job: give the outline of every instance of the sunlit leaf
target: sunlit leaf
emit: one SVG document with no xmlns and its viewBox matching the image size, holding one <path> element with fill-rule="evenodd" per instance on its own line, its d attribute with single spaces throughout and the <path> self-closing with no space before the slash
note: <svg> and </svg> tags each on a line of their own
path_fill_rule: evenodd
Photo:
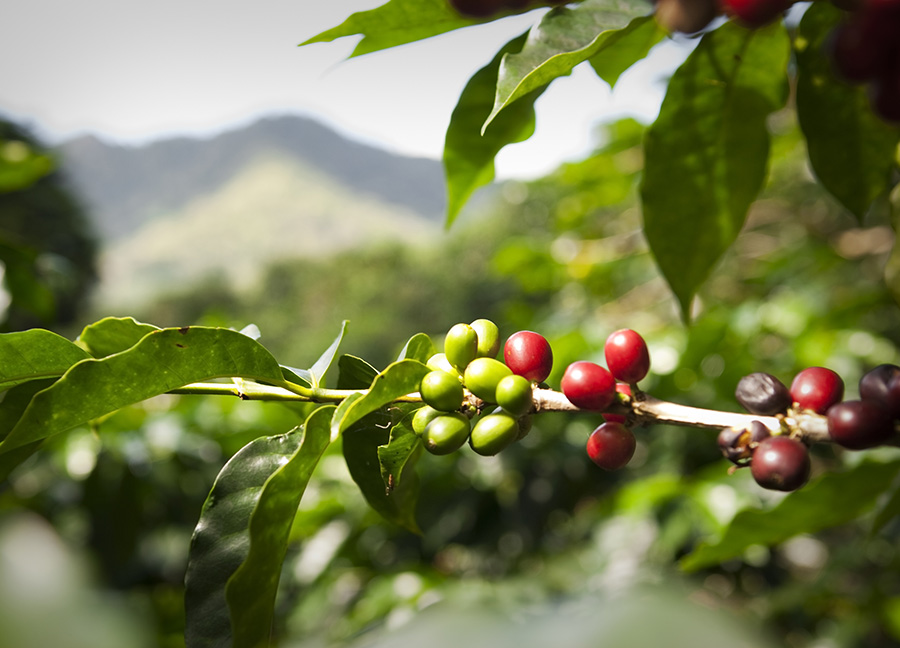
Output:
<svg viewBox="0 0 900 648">
<path fill-rule="evenodd" d="M 399 355 L 397 360 L 412 359 L 424 363 L 435 353 L 435 347 L 430 337 L 422 332 L 412 336 L 404 346 Z"/>
<path fill-rule="evenodd" d="M 366 361 L 358 357 L 344 354 L 339 359 L 338 366 L 339 370 L 338 389 L 367 389 L 378 375 L 378 370 Z"/>
<path fill-rule="evenodd" d="M 234 631 L 233 648 L 252 648 L 266 644 L 270 635 L 278 584 L 294 518 L 301 499 L 313 471 L 330 442 L 330 420 L 334 406 L 326 406 L 315 411 L 304 424 L 301 444 L 294 454 L 266 480 L 250 518 L 249 529 L 249 550 L 241 565 L 228 581 L 225 592 Z"/>
<path fill-rule="evenodd" d="M 647 56 L 652 47 L 661 41 L 667 34 L 655 19 L 647 18 L 643 19 L 639 18 L 633 21 L 615 37 L 614 41 L 607 47 L 602 48 L 598 53 L 590 58 L 589 62 L 597 75 L 612 87 L 616 84 L 620 76 L 635 63 Z"/>
<path fill-rule="evenodd" d="M 20 420 L 0 446 L 0 454 L 66 430 L 126 406 L 189 384 L 221 377 L 240 377 L 278 384 L 283 382 L 281 368 L 268 351 L 254 340 L 230 329 L 193 327 L 177 329 L 163 329 L 145 336 L 138 344 L 124 352 L 100 359 L 87 359 L 75 365 L 50 387 L 36 395 Z"/>
<path fill-rule="evenodd" d="M 327 373 L 333 363 L 340 345 L 346 332 L 347 325 L 347 321 L 343 321 L 340 332 L 329 347 L 319 358 L 309 370 L 313 387 L 319 387 L 324 386 Z"/>
<path fill-rule="evenodd" d="M 27 143 L 17 140 L 0 139 L 0 193 L 22 190 L 27 188 L 43 177 L 49 174 L 54 169 L 54 161 L 48 156 L 31 148 Z"/>
<path fill-rule="evenodd" d="M 446 225 L 450 226 L 475 190 L 490 183 L 495 177 L 494 159 L 501 149 L 510 144 L 525 141 L 535 132 L 534 102 L 547 87 L 539 88 L 522 97 L 500 115 L 482 132 L 482 127 L 493 107 L 499 67 L 504 55 L 520 51 L 525 42 L 527 34 L 523 34 L 505 45 L 491 62 L 474 74 L 465 87 L 451 116 L 445 139 L 443 158 L 448 194 Z"/>
<path fill-rule="evenodd" d="M 145 335 L 160 329 L 150 324 L 141 323 L 130 317 L 119 318 L 115 317 L 107 317 L 84 328 L 78 339 L 79 343 L 94 357 L 100 358 L 115 354 L 130 348 L 139 342 Z"/>
<path fill-rule="evenodd" d="M 76 363 L 91 357 L 85 351 L 70 341 L 53 332 L 41 329 L 29 329 L 31 330 L 0 334 L 0 390 L 5 389 L 30 380 L 60 376 Z"/>
<path fill-rule="evenodd" d="M 842 472 L 827 473 L 788 496 L 770 510 L 744 510 L 736 515 L 719 540 L 702 544 L 680 562 L 682 569 L 692 571 L 738 557 L 753 545 L 772 546 L 799 534 L 811 533 L 850 522 L 873 508 L 878 497 L 900 473 L 900 461 L 884 463 L 865 461 L 853 468 Z"/>
<path fill-rule="evenodd" d="M 805 12 L 800 24 L 797 52 L 797 111 L 799 123 L 806 138 L 810 163 L 819 182 L 841 203 L 861 220 L 876 197 L 889 191 L 892 185 L 891 175 L 896 166 L 895 155 L 900 134 L 900 129 L 888 125 L 873 114 L 865 87 L 845 84 L 835 78 L 832 63 L 824 45 L 830 33 L 846 14 L 830 3 L 815 3 Z"/>
<path fill-rule="evenodd" d="M 659 268 L 675 294 L 687 319 L 693 295 L 709 274 L 718 259 L 737 237 L 750 205 L 765 182 L 770 141 L 766 121 L 769 114 L 784 105 L 787 95 L 786 71 L 790 48 L 788 35 L 781 21 L 761 29 L 747 30 L 730 21 L 707 34 L 672 77 L 657 120 L 649 129 L 645 140 L 645 167 L 641 191 L 645 234 Z"/>
<path fill-rule="evenodd" d="M 504 54 L 500 64 L 493 108 L 482 129 L 486 128 L 499 113 L 517 99 L 548 84 L 558 77 L 568 75 L 574 67 L 607 49 L 614 49 L 618 41 L 644 24 L 654 22 L 652 16 L 648 16 L 648 5 L 644 0 L 624 1 L 611 3 L 606 0 L 587 0 L 571 9 L 564 8 L 547 13 L 537 26 L 533 27 L 520 51 Z"/>
</svg>

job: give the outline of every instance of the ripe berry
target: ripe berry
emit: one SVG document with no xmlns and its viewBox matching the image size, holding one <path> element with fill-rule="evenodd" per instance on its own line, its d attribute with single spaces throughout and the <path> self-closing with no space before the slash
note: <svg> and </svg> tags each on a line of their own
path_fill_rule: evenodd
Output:
<svg viewBox="0 0 900 648">
<path fill-rule="evenodd" d="M 735 390 L 735 396 L 739 403 L 750 413 L 761 415 L 773 415 L 784 412 L 792 405 L 792 398 L 788 388 L 777 378 L 767 373 L 761 372 L 755 372 L 741 378 Z"/>
<path fill-rule="evenodd" d="M 532 331 L 518 331 L 508 338 L 504 347 L 504 361 L 514 374 L 520 375 L 535 383 L 544 382 L 552 370 L 553 356 L 550 344 L 542 335 Z"/>
<path fill-rule="evenodd" d="M 837 373 L 829 369 L 821 367 L 811 367 L 803 370 L 796 375 L 790 387 L 790 393 L 793 401 L 801 409 L 807 409 L 824 415 L 831 406 L 841 401 L 844 393 L 844 382 Z"/>
<path fill-rule="evenodd" d="M 613 422 L 605 422 L 595 429 L 590 436 L 586 446 L 587 454 L 594 463 L 605 470 L 616 470 L 626 465 L 634 454 L 636 443 L 633 433 L 621 423 Z"/>
<path fill-rule="evenodd" d="M 420 384 L 420 395 L 425 403 L 437 410 L 448 412 L 460 409 L 464 396 L 463 386 L 455 376 L 443 371 L 438 370 L 430 372 L 424 376 Z"/>
<path fill-rule="evenodd" d="M 448 4 L 458 13 L 464 16 L 478 18 L 484 18 L 492 15 L 504 9 L 506 3 L 502 0 L 448 0 Z"/>
<path fill-rule="evenodd" d="M 449 454 L 459 449 L 468 439 L 471 425 L 469 419 L 461 413 L 454 412 L 438 415 L 430 421 L 423 432 L 422 437 L 426 450 L 433 454 L 440 455 Z"/>
<path fill-rule="evenodd" d="M 722 6 L 725 12 L 743 26 L 753 29 L 763 26 L 775 20 L 793 5 L 793 0 L 722 0 Z"/>
<path fill-rule="evenodd" d="M 764 439 L 770 436 L 770 430 L 760 421 L 752 421 L 748 427 L 735 427 L 722 429 L 717 438 L 718 445 L 724 456 L 735 464 L 744 465 L 751 456 L 757 444 Z"/>
<path fill-rule="evenodd" d="M 754 451 L 750 462 L 751 472 L 756 482 L 762 487 L 773 490 L 788 491 L 796 490 L 806 483 L 809 477 L 810 469 L 810 460 L 807 448 L 801 442 L 786 436 L 774 436 L 762 440 Z"/>
<path fill-rule="evenodd" d="M 622 329 L 611 334 L 606 341 L 604 349 L 606 361 L 610 371 L 617 380 L 631 384 L 635 384 L 644 378 L 649 371 L 650 361 L 647 345 L 641 335 L 631 329 Z"/>
<path fill-rule="evenodd" d="M 474 360 L 465 368 L 464 381 L 467 388 L 479 398 L 487 402 L 496 403 L 496 390 L 499 383 L 504 377 L 512 375 L 511 370 L 500 361 L 492 358 L 482 357 Z"/>
<path fill-rule="evenodd" d="M 889 412 L 879 401 L 867 400 L 855 400 L 838 403 L 828 410 L 827 419 L 829 434 L 833 441 L 845 448 L 856 450 L 871 448 L 881 445 L 893 436 L 894 432 L 893 422 Z"/>
<path fill-rule="evenodd" d="M 612 375 L 607 369 L 589 361 L 576 361 L 567 367 L 561 382 L 561 388 L 563 393 L 570 402 L 578 408 L 601 411 L 609 406 L 615 397 L 616 389 L 616 382 Z"/>
<path fill-rule="evenodd" d="M 500 413 L 494 413 L 484 416 L 476 422 L 472 429 L 469 439 L 469 444 L 476 453 L 485 456 L 495 455 L 519 438 L 520 430 L 518 422 L 515 417 L 501 411 Z"/>
<path fill-rule="evenodd" d="M 892 364 L 882 364 L 872 369 L 862 376 L 859 383 L 859 391 L 861 400 L 870 400 L 879 402 L 887 408 L 894 419 L 900 419 L 900 367 Z"/>
<path fill-rule="evenodd" d="M 604 420 L 608 422 L 616 422 L 625 424 L 626 416 L 622 414 L 604 412 L 603 415 Z M 631 397 L 632 395 L 630 386 L 626 383 L 617 383 L 615 387 L 616 392 Z"/>
</svg>

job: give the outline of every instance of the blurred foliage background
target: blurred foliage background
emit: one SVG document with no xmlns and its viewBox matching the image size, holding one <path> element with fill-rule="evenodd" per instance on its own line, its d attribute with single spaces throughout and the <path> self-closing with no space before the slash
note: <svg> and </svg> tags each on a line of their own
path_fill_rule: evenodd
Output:
<svg viewBox="0 0 900 648">
<path fill-rule="evenodd" d="M 679 560 L 705 539 L 717 537 L 740 510 L 772 507 L 787 496 L 759 489 L 744 470 L 731 474 L 710 431 L 662 426 L 636 430 L 639 448 L 627 469 L 609 474 L 589 463 L 583 445 L 600 416 L 539 415 L 530 436 L 494 458 L 478 457 L 466 447 L 451 457 L 424 456 L 418 465 L 420 537 L 389 525 L 369 509 L 348 473 L 338 446 L 329 449 L 303 497 L 282 579 L 276 633 L 283 647 L 346 645 L 597 645 L 773 646 L 827 648 L 896 646 L 900 640 L 900 527 L 893 519 L 873 534 L 870 513 L 847 525 L 795 537 L 775 547 L 751 546 L 742 557 L 689 574 L 679 569 Z M 525 327 L 543 333 L 553 344 L 555 364 L 549 383 L 556 387 L 567 363 L 581 358 L 602 362 L 603 341 L 615 328 L 630 327 L 644 334 L 651 348 L 652 372 L 643 387 L 657 397 L 696 406 L 737 411 L 733 390 L 739 378 L 752 371 L 767 371 L 789 383 L 794 373 L 809 365 L 826 365 L 844 375 L 849 399 L 862 372 L 882 362 L 900 362 L 900 312 L 882 277 L 894 240 L 888 217 L 875 212 L 859 223 L 827 197 L 810 175 L 796 126 L 786 116 L 772 123 L 777 135 L 769 183 L 736 244 L 701 291 L 692 325 L 687 328 L 643 241 L 636 197 L 643 127 L 632 120 L 610 124 L 596 153 L 539 181 L 498 184 L 444 236 L 426 245 L 383 244 L 318 260 L 282 261 L 266 269 L 257 291 L 240 293 L 224 281 L 185 286 L 129 314 L 157 325 L 258 325 L 265 345 L 286 365 L 309 366 L 330 343 L 344 319 L 351 321 L 342 350 L 384 368 L 413 333 L 426 331 L 438 344 L 453 323 L 491 317 L 505 336 Z M 206 495 L 226 459 L 257 436 L 282 433 L 303 421 L 300 409 L 217 397 L 165 396 L 120 411 L 92 427 L 54 438 L 0 487 L 0 646 L 183 646 L 183 579 L 190 537 Z M 72 259 L 61 283 L 43 279 L 33 264 L 33 280 L 66 288 L 56 303 L 79 303 L 91 276 L 90 235 L 77 217 L 65 217 L 53 230 L 83 254 L 67 257 L 48 237 L 27 238 L 15 229 L 18 206 L 55 196 L 49 175 L 0 195 L 0 237 L 35 257 L 44 252 Z M 899 456 L 893 448 L 854 454 L 816 446 L 813 473 Z M 47 325 L 73 338 L 84 324 L 104 314 L 60 308 L 41 312 Z M 22 313 L 33 313 L 12 285 L 9 257 L 3 257 L 9 301 L 5 327 L 33 325 Z M 54 626 L 35 619 L 72 619 L 63 637 Z"/>
</svg>

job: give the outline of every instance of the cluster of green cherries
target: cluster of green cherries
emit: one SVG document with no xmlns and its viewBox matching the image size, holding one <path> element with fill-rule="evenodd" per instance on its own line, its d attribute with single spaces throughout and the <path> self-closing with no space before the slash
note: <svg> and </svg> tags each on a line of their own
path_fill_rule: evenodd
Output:
<svg viewBox="0 0 900 648">
<path fill-rule="evenodd" d="M 415 412 L 411 425 L 430 453 L 441 455 L 453 453 L 468 442 L 473 451 L 484 456 L 494 455 L 529 433 L 535 411 L 535 388 L 544 387 L 553 365 L 553 353 L 549 343 L 540 333 L 524 330 L 512 334 L 503 345 L 503 361 L 497 359 L 501 344 L 498 327 L 488 319 L 478 319 L 469 324 L 459 323 L 450 328 L 445 337 L 443 351 L 432 356 L 426 364 L 432 369 L 421 381 L 419 391 L 424 405 Z M 622 414 L 604 413 L 615 401 L 629 399 L 636 384 L 649 371 L 649 356 L 646 344 L 639 334 L 624 328 L 610 335 L 604 347 L 608 368 L 589 361 L 575 361 L 568 366 L 561 380 L 561 391 L 568 401 L 579 409 L 603 413 L 604 422 L 593 431 L 587 442 L 587 454 L 594 463 L 609 471 L 627 465 L 635 450 L 635 439 Z"/>
</svg>

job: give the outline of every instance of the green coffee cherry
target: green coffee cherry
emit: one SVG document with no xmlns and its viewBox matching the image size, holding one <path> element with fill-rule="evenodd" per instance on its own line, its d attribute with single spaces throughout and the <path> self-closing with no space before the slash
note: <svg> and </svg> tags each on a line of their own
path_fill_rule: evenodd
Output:
<svg viewBox="0 0 900 648">
<path fill-rule="evenodd" d="M 412 420 L 412 430 L 420 437 L 422 437 L 427 426 L 432 420 L 444 413 L 427 405 L 425 405 L 416 410 Z"/>
<path fill-rule="evenodd" d="M 482 357 L 474 359 L 465 369 L 464 382 L 467 388 L 474 394 L 486 402 L 496 403 L 496 391 L 498 383 L 505 377 L 512 375 L 512 371 L 503 363 L 493 358 Z"/>
<path fill-rule="evenodd" d="M 500 340 L 499 329 L 495 323 L 487 319 L 482 318 L 474 321 L 469 325 L 476 331 L 477 337 L 477 357 L 485 357 L 496 358 L 498 352 L 500 347 Z"/>
<path fill-rule="evenodd" d="M 426 362 L 426 366 L 435 371 L 443 371 L 455 376 L 461 383 L 462 379 L 462 375 L 447 359 L 445 353 L 439 352 L 431 356 Z"/>
<path fill-rule="evenodd" d="M 444 352 L 447 359 L 461 374 L 467 366 L 477 355 L 478 336 L 475 330 L 470 325 L 463 323 L 458 323 L 449 330 L 445 337 Z"/>
<path fill-rule="evenodd" d="M 496 388 L 496 403 L 512 415 L 518 417 L 524 415 L 533 407 L 533 389 L 532 384 L 527 378 L 517 375 L 509 375 L 499 381 Z"/>
<path fill-rule="evenodd" d="M 461 407 L 464 396 L 463 386 L 455 376 L 443 371 L 438 370 L 430 372 L 424 376 L 420 384 L 420 394 L 424 402 L 435 409 L 447 412 L 455 411 Z"/>
<path fill-rule="evenodd" d="M 516 418 L 506 413 L 493 413 L 483 417 L 477 421 L 471 431 L 469 441 L 470 445 L 475 452 L 484 456 L 495 455 L 519 438 L 520 431 L 519 424 Z"/>
<path fill-rule="evenodd" d="M 468 418 L 459 412 L 439 414 L 429 422 L 422 437 L 426 450 L 436 455 L 442 455 L 449 454 L 457 450 L 465 443 L 469 436 L 471 426 Z"/>
</svg>

